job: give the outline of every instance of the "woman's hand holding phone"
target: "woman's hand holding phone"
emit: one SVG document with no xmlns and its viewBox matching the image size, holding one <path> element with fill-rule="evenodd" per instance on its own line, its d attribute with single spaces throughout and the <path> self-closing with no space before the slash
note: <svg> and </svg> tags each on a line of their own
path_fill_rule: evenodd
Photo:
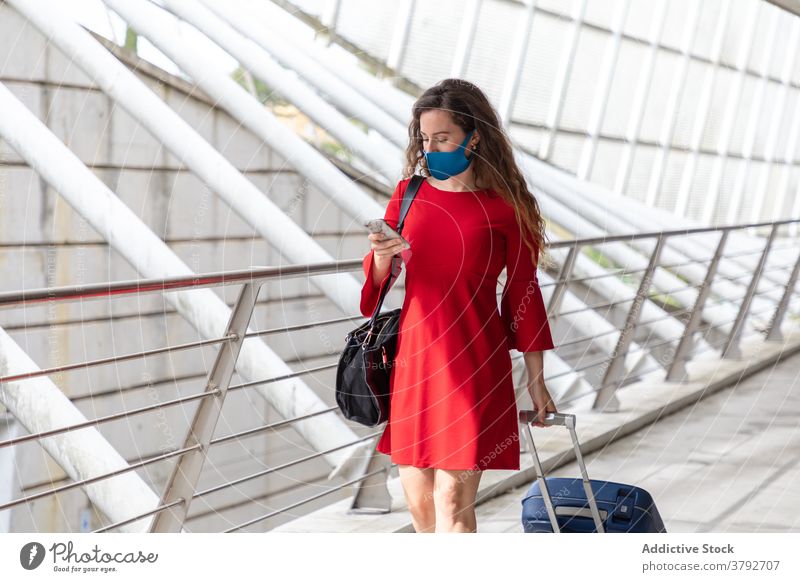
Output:
<svg viewBox="0 0 800 582">
<path fill-rule="evenodd" d="M 394 255 L 400 253 L 403 249 L 403 244 L 401 239 L 386 239 L 383 233 L 370 233 L 368 237 L 371 242 L 371 246 L 374 251 L 373 258 L 374 263 L 373 276 L 373 282 L 378 286 L 391 269 L 391 262 Z"/>
<path fill-rule="evenodd" d="M 380 233 L 370 233 L 368 237 L 371 242 L 371 245 L 377 262 L 378 256 L 385 260 L 387 264 L 390 263 L 391 257 L 399 253 L 403 250 L 403 243 L 402 238 L 386 239 L 384 234 L 379 232 Z"/>
<path fill-rule="evenodd" d="M 372 231 L 368 236 L 373 252 L 374 269 L 373 270 L 373 282 L 378 286 L 388 273 L 391 267 L 392 257 L 407 248 L 407 244 L 403 238 L 395 231 L 386 225 L 384 219 L 377 219 L 364 224 Z M 384 231 L 390 229 L 392 233 L 398 235 L 395 237 L 388 237 Z"/>
</svg>

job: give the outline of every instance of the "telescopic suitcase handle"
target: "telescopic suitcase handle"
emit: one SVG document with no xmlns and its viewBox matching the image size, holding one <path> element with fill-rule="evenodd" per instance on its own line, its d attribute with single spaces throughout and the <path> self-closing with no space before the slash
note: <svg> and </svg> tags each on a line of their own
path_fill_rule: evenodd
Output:
<svg viewBox="0 0 800 582">
<path fill-rule="evenodd" d="M 547 412 L 544 418 L 544 425 L 549 426 L 559 425 L 567 427 L 570 433 L 577 461 L 581 470 L 584 490 L 585 490 L 596 529 L 596 534 L 605 532 L 596 501 L 590 483 L 575 429 L 577 417 L 573 414 Z M 526 431 L 537 479 L 541 481 L 542 494 L 551 524 L 555 533 L 561 533 L 549 490 L 535 446 L 531 429 L 531 423 L 538 420 L 538 411 L 530 410 L 519 410 L 519 422 L 525 425 Z"/>
</svg>

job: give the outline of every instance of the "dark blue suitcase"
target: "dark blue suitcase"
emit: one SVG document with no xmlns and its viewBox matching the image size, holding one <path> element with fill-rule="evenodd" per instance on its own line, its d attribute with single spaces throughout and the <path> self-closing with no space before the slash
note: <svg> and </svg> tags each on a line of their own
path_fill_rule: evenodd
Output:
<svg viewBox="0 0 800 582">
<path fill-rule="evenodd" d="M 592 533 L 597 532 L 620 533 L 666 533 L 662 519 L 650 494 L 644 489 L 630 485 L 605 481 L 588 479 L 575 429 L 575 416 L 558 413 L 548 413 L 545 418 L 545 425 L 565 425 L 570 431 L 578 463 L 582 473 L 582 478 L 568 478 L 544 477 L 534 444 L 530 426 L 536 415 L 535 411 L 519 411 L 520 422 L 525 424 L 537 479 L 531 486 L 522 500 L 522 524 L 525 533 Z"/>
<path fill-rule="evenodd" d="M 650 494 L 642 488 L 624 484 L 591 479 L 589 482 L 598 508 L 605 532 L 610 533 L 667 533 L 661 517 Z M 560 531 L 564 533 L 590 533 L 596 531 L 595 525 L 581 479 L 547 477 L 546 481 L 551 497 Z M 522 522 L 525 533 L 553 532 L 540 486 L 539 478 L 531 486 L 522 501 Z"/>
</svg>

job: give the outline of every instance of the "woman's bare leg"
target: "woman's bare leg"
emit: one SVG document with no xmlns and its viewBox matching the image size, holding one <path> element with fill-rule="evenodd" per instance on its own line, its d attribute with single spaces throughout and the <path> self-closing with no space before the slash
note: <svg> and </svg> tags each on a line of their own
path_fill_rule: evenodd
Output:
<svg viewBox="0 0 800 582">
<path fill-rule="evenodd" d="M 436 468 L 434 479 L 434 489 L 435 517 L 436 532 L 477 532 L 477 525 L 474 506 L 482 470 L 448 470 Z"/>
<path fill-rule="evenodd" d="M 433 533 L 435 529 L 435 513 L 433 492 L 434 486 L 434 469 L 417 467 L 410 465 L 398 465 L 399 474 L 404 493 L 412 518 L 413 525 L 417 533 Z"/>
</svg>

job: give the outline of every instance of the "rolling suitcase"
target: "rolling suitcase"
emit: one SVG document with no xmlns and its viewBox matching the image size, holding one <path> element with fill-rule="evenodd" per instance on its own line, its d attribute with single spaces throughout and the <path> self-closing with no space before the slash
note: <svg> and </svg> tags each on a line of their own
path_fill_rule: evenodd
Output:
<svg viewBox="0 0 800 582">
<path fill-rule="evenodd" d="M 598 480 L 589 480 L 575 430 L 575 414 L 547 413 L 544 423 L 548 425 L 563 425 L 569 430 L 576 456 L 582 475 L 582 479 L 545 477 L 534 444 L 530 423 L 536 419 L 536 412 L 531 410 L 519 411 L 519 421 L 524 424 L 537 478 L 521 501 L 522 507 L 522 524 L 525 533 L 667 533 L 663 522 L 652 498 L 646 490 L 630 485 Z"/>
</svg>

